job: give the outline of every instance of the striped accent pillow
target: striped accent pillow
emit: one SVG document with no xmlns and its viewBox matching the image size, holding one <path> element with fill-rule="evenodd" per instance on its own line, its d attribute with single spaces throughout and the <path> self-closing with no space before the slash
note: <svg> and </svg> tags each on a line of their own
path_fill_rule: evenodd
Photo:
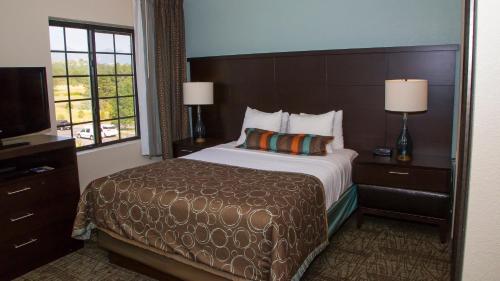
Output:
<svg viewBox="0 0 500 281">
<path fill-rule="evenodd" d="M 237 147 L 241 148 L 261 150 L 301 155 L 327 155 L 326 145 L 333 141 L 333 136 L 324 136 L 308 134 L 287 134 L 253 128 L 248 128 L 245 130 L 246 136 L 245 142 Z"/>
</svg>

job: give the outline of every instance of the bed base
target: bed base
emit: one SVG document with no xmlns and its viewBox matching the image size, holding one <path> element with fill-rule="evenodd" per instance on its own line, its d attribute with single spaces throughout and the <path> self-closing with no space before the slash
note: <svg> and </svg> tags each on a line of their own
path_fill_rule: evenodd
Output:
<svg viewBox="0 0 500 281">
<path fill-rule="evenodd" d="M 110 263 L 114 264 L 121 267 L 134 271 L 158 280 L 169 281 L 182 281 L 182 280 L 167 273 L 162 272 L 137 261 L 123 256 L 119 254 L 109 251 L 108 255 Z"/>
<path fill-rule="evenodd" d="M 173 259 L 128 243 L 113 237 L 99 230 L 98 235 L 98 242 L 100 247 L 108 251 L 109 255 L 109 259 L 111 263 L 142 274 L 159 280 L 174 281 L 184 280 L 187 281 L 227 281 L 228 279 L 209 272 L 178 261 Z"/>
</svg>

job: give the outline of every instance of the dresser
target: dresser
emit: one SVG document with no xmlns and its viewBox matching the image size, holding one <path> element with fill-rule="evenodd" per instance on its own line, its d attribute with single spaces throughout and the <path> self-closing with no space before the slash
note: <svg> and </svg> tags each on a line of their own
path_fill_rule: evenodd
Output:
<svg viewBox="0 0 500 281">
<path fill-rule="evenodd" d="M 359 228 L 363 221 L 363 216 L 367 214 L 414 221 L 437 225 L 439 228 L 440 238 L 443 243 L 448 239 L 451 211 L 451 189 L 452 185 L 451 168 L 451 159 L 447 157 L 414 155 L 411 162 L 401 162 L 392 157 L 381 157 L 375 156 L 370 152 L 361 152 L 354 162 L 353 167 L 353 181 L 358 184 L 359 200 L 359 207 L 357 212 Z"/>
<path fill-rule="evenodd" d="M 73 139 L 64 138 L 46 135 L 35 135 L 14 141 L 30 142 L 29 145 L 19 146 L 0 150 L 0 224 L 3 228 L 0 232 L 0 280 L 9 280 L 82 247 L 82 242 L 71 238 L 72 226 L 80 193 L 79 186 L 75 144 Z M 33 168 L 50 167 L 44 171 L 35 172 Z"/>
<path fill-rule="evenodd" d="M 204 143 L 197 143 L 194 138 L 187 138 L 173 142 L 173 149 L 175 158 L 184 156 L 201 150 L 207 148 L 218 145 L 224 143 L 223 139 L 213 138 L 206 138 Z"/>
</svg>

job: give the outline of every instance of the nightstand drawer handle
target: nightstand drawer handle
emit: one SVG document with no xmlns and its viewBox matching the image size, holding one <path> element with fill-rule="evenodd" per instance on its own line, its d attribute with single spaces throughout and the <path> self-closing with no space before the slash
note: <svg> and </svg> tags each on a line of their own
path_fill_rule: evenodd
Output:
<svg viewBox="0 0 500 281">
<path fill-rule="evenodd" d="M 37 239 L 32 238 L 31 240 L 24 243 L 17 245 L 18 244 L 14 244 L 14 248 L 16 249 L 26 246 L 35 242 L 39 240 Z"/>
<path fill-rule="evenodd" d="M 34 213 L 27 213 L 27 214 L 20 217 L 14 218 L 10 218 L 10 221 L 13 222 L 21 220 L 34 216 Z"/>
<path fill-rule="evenodd" d="M 409 172 L 402 172 L 392 171 L 387 172 L 390 174 L 399 175 L 409 175 Z"/>
<path fill-rule="evenodd" d="M 12 195 L 23 192 L 30 190 L 31 190 L 31 187 L 26 187 L 13 191 L 7 192 L 7 195 Z"/>
<path fill-rule="evenodd" d="M 185 149 L 181 149 L 181 152 L 185 152 L 190 153 L 195 152 L 193 150 Z"/>
</svg>

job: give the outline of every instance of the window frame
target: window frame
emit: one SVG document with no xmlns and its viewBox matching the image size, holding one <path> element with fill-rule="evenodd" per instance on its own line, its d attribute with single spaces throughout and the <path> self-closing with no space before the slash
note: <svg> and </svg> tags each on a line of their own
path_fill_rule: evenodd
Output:
<svg viewBox="0 0 500 281">
<path fill-rule="evenodd" d="M 117 122 L 118 140 L 103 142 L 100 133 L 94 133 L 94 144 L 77 147 L 77 151 L 81 151 L 137 140 L 141 138 L 140 133 L 140 122 L 138 98 L 136 65 L 135 60 L 136 56 L 134 32 L 133 28 L 104 25 L 52 19 L 49 19 L 49 27 L 56 27 L 86 29 L 87 33 L 87 51 L 67 51 L 66 36 L 64 34 L 64 50 L 53 50 L 49 47 L 51 56 L 54 53 L 64 54 L 65 62 L 65 75 L 54 75 L 52 70 L 51 75 L 52 79 L 59 78 L 66 78 L 68 100 L 56 101 L 54 91 L 54 108 L 57 103 L 68 102 L 71 134 L 72 138 L 77 139 L 73 131 L 74 125 L 91 124 L 94 132 L 100 132 L 100 128 L 103 122 Z M 124 34 L 131 37 L 131 53 L 116 52 L 116 48 L 113 52 L 101 52 L 96 51 L 95 33 L 106 33 L 116 35 Z M 74 77 L 88 77 L 90 85 L 90 98 L 79 99 L 71 100 L 70 85 L 69 79 Z M 88 75 L 70 75 L 68 64 L 68 53 L 73 54 L 88 54 L 89 71 Z M 73 122 L 72 117 L 73 113 L 71 107 L 71 102 L 76 101 L 87 101 L 90 100 L 92 105 L 92 121 L 88 122 Z M 114 56 L 114 62 L 115 74 L 97 74 L 97 54 L 110 54 Z M 99 98 L 98 77 L 110 77 L 115 78 L 115 86 L 116 96 Z M 108 99 L 116 101 L 117 113 L 116 118 L 106 119 L 101 120 L 99 102 L 102 98 L 104 100 Z M 127 98 L 134 97 L 134 115 L 121 117 L 119 113 L 119 98 Z M 118 74 L 116 56 L 119 55 L 131 55 L 131 60 L 132 72 L 129 74 Z M 121 131 L 120 120 L 134 118 L 135 124 L 135 136 L 121 139 Z M 120 96 L 118 92 L 118 77 L 132 77 L 132 84 L 133 94 L 126 96 Z M 60 127 L 67 127 L 68 125 L 56 126 L 56 130 Z M 115 48 L 115 40 L 113 40 L 113 45 Z"/>
</svg>

